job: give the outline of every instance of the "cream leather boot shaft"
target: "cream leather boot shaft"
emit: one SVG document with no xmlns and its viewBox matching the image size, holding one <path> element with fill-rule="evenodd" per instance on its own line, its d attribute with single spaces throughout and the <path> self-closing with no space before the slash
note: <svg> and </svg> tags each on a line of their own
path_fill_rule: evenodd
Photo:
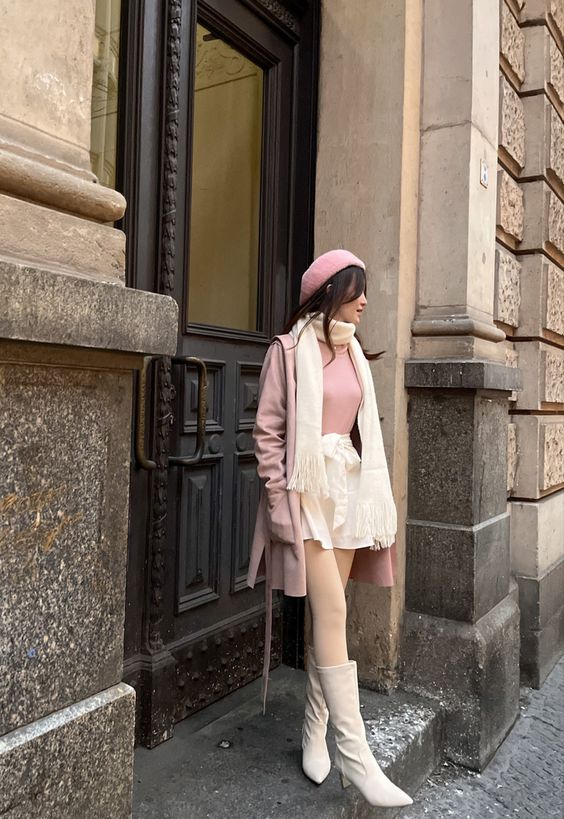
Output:
<svg viewBox="0 0 564 819">
<path fill-rule="evenodd" d="M 331 763 L 325 739 L 328 719 L 328 712 L 318 678 L 313 646 L 308 646 L 305 713 L 302 734 L 302 768 L 307 777 L 317 784 L 321 784 L 329 774 L 331 767 Z"/>
<path fill-rule="evenodd" d="M 325 701 L 328 708 L 330 721 L 334 728 L 337 748 L 334 762 L 341 775 L 343 788 L 352 783 L 356 786 L 370 805 L 382 807 L 400 807 L 412 804 L 412 799 L 388 779 L 376 761 L 367 742 L 364 724 L 360 710 L 356 661 L 350 661 L 342 665 L 327 667 L 316 667 Z"/>
</svg>

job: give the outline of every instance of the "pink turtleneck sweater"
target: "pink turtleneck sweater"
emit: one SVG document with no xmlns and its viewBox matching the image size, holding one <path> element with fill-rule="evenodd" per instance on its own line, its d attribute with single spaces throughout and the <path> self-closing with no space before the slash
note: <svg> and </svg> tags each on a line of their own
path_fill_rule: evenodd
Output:
<svg viewBox="0 0 564 819">
<path fill-rule="evenodd" d="M 324 368 L 323 373 L 324 392 L 323 397 L 322 435 L 330 433 L 349 434 L 353 428 L 362 398 L 362 390 L 347 345 L 336 346 L 336 357 L 331 363 L 327 364 L 331 358 L 331 350 L 326 343 L 318 339 Z"/>
</svg>

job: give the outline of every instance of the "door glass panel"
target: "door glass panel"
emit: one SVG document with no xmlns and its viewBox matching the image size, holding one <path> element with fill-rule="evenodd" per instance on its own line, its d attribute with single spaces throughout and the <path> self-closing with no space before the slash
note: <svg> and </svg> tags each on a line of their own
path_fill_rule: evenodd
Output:
<svg viewBox="0 0 564 819">
<path fill-rule="evenodd" d="M 264 70 L 202 25 L 197 24 L 192 177 L 188 303 L 188 322 L 252 331 L 257 330 L 257 305 Z"/>
<path fill-rule="evenodd" d="M 96 0 L 95 9 L 95 32 L 91 122 L 91 168 L 102 185 L 115 188 L 118 80 L 121 0 Z"/>
</svg>

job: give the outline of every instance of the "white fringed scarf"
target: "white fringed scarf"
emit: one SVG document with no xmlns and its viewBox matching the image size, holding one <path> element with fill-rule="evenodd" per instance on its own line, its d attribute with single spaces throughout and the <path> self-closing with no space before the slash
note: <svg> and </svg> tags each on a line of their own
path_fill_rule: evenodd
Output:
<svg viewBox="0 0 564 819">
<path fill-rule="evenodd" d="M 361 472 L 355 531 L 357 537 L 372 536 L 376 547 L 385 548 L 394 544 L 397 527 L 397 515 L 389 478 L 372 376 L 368 362 L 355 335 L 355 324 L 333 320 L 330 324 L 330 336 L 335 345 L 347 344 L 362 388 L 363 397 L 358 413 L 358 424 L 362 445 Z M 323 368 L 318 339 L 324 341 L 322 313 L 308 325 L 300 337 L 295 353 L 297 393 L 296 420 L 296 446 L 293 472 L 286 489 L 328 497 L 329 491 L 322 447 Z M 290 331 L 295 340 L 310 317 L 306 316 L 297 322 Z"/>
</svg>

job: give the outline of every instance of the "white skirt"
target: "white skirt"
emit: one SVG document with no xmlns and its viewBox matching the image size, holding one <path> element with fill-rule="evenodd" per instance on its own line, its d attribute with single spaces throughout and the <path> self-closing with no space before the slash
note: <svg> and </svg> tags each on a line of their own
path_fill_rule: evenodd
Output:
<svg viewBox="0 0 564 819">
<path fill-rule="evenodd" d="M 301 509 L 301 521 L 303 540 L 312 539 L 318 541 L 324 549 L 340 548 L 341 549 L 376 548 L 373 537 L 369 535 L 359 538 L 354 536 L 357 500 L 360 481 L 361 463 L 360 458 L 348 434 L 331 433 L 322 436 L 322 444 L 329 487 L 329 497 L 314 496 L 304 493 L 300 493 Z"/>
</svg>

